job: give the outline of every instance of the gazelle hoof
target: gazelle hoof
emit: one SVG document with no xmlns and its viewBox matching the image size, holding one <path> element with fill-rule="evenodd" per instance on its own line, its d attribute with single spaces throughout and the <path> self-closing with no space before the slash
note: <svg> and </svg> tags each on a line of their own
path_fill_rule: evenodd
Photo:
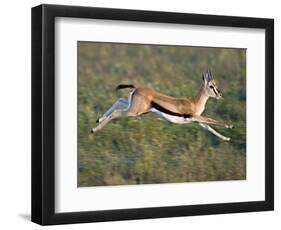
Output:
<svg viewBox="0 0 281 230">
<path fill-rule="evenodd" d="M 226 137 L 222 139 L 225 141 L 230 141 L 232 139 L 228 137 Z"/>
<path fill-rule="evenodd" d="M 103 116 L 103 117 L 98 118 L 96 121 L 96 123 L 101 123 L 106 117 Z"/>
<path fill-rule="evenodd" d="M 94 128 L 93 127 L 90 131 L 92 134 L 96 132 L 96 129 Z"/>
</svg>

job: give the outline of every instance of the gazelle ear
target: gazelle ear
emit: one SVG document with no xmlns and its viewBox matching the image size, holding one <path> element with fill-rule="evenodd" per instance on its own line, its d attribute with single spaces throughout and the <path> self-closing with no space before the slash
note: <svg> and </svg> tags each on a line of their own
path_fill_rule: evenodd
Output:
<svg viewBox="0 0 281 230">
<path fill-rule="evenodd" d="M 210 69 L 208 69 L 206 74 L 207 76 L 207 80 L 209 81 L 213 80 L 213 77 Z"/>
<path fill-rule="evenodd" d="M 204 73 L 202 73 L 202 80 L 205 85 L 208 81 L 208 74 Z"/>
<path fill-rule="evenodd" d="M 204 73 L 202 73 L 202 81 L 205 82 L 206 82 L 206 77 Z"/>
</svg>

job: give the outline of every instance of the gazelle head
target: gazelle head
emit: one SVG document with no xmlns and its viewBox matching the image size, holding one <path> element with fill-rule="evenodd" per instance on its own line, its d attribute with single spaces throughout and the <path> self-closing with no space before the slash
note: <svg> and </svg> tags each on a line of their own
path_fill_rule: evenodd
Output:
<svg viewBox="0 0 281 230">
<path fill-rule="evenodd" d="M 207 70 L 206 72 L 202 74 L 203 85 L 203 89 L 205 94 L 210 97 L 215 97 L 213 98 L 220 99 L 222 97 L 222 93 L 221 92 L 217 87 L 216 83 L 210 70 Z"/>
</svg>

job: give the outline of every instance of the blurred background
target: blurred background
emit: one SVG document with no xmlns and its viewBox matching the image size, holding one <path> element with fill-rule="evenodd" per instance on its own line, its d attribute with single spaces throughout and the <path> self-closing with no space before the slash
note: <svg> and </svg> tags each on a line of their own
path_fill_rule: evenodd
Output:
<svg viewBox="0 0 281 230">
<path fill-rule="evenodd" d="M 240 49 L 150 45 L 84 42 L 78 42 L 78 177 L 78 186 L 88 186 L 134 184 L 185 182 L 206 181 L 239 180 L 246 179 L 246 49 Z M 191 97 L 197 94 L 201 81 L 201 74 L 209 68 L 211 69 L 219 89 L 222 91 L 224 99 L 220 100 L 210 98 L 203 114 L 212 118 L 225 121 L 234 125 L 234 129 L 229 129 L 213 126 L 220 133 L 231 138 L 230 142 L 223 142 L 214 135 L 195 124 L 180 125 L 157 119 L 154 115 L 148 114 L 138 117 L 119 118 L 111 122 L 95 134 L 90 134 L 90 129 L 96 126 L 95 121 L 120 97 L 127 99 L 128 89 L 117 92 L 113 89 L 120 83 L 152 88 L 170 96 L 181 97 Z"/>
</svg>

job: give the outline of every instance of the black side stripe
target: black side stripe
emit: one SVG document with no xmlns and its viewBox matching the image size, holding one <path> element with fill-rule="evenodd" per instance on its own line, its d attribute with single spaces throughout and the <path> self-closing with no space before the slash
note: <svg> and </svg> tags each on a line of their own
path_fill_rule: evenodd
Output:
<svg viewBox="0 0 281 230">
<path fill-rule="evenodd" d="M 151 105 L 152 107 L 164 113 L 174 116 L 182 117 L 186 118 L 190 118 L 192 117 L 191 114 L 183 114 L 174 112 L 169 110 L 158 104 L 153 101 L 152 100 Z"/>
</svg>

